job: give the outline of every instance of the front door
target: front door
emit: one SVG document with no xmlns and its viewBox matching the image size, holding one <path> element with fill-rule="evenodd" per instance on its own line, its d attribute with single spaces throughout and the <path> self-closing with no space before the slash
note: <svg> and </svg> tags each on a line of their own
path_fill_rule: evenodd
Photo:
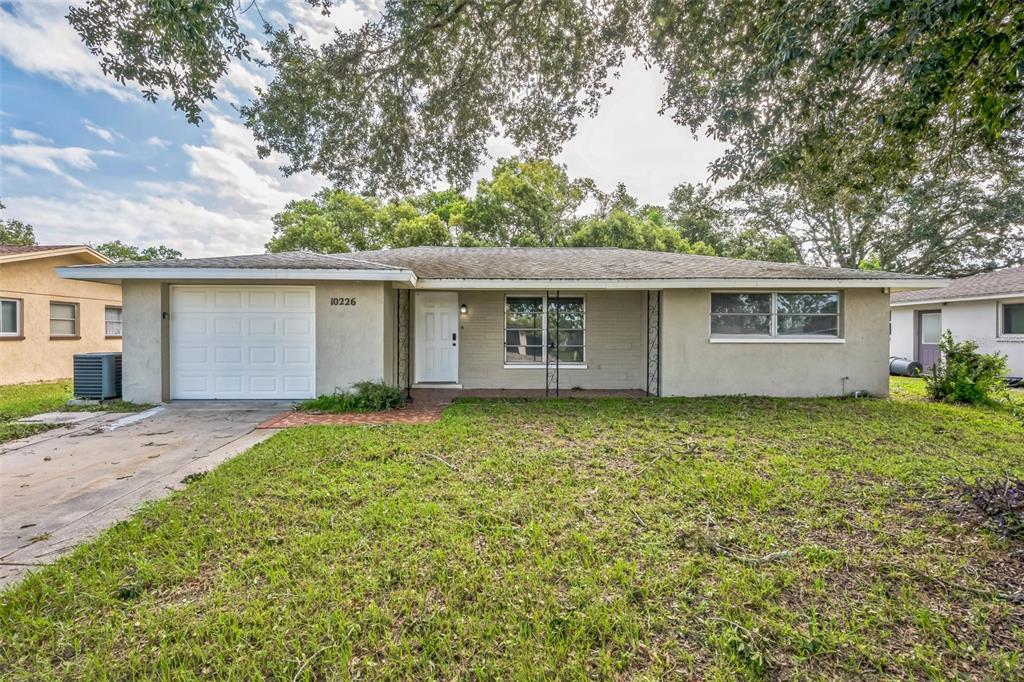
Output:
<svg viewBox="0 0 1024 682">
<path fill-rule="evenodd" d="M 926 372 L 930 370 L 932 366 L 940 357 L 939 343 L 941 339 L 942 330 L 941 311 L 922 311 L 918 313 L 917 338 L 917 361 L 920 362 Z"/>
<path fill-rule="evenodd" d="M 417 292 L 415 300 L 415 374 L 417 383 L 458 383 L 458 335 L 459 313 L 458 293 L 452 292 Z"/>
</svg>

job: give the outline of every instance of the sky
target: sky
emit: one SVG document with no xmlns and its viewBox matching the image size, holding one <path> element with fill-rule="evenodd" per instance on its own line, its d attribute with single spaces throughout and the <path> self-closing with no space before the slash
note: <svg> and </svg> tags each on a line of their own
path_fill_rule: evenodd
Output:
<svg viewBox="0 0 1024 682">
<path fill-rule="evenodd" d="M 137 88 L 108 79 L 65 19 L 69 3 L 50 0 L 0 1 L 0 198 L 6 206 L 3 216 L 31 223 L 41 244 L 100 243 L 117 239 L 141 246 L 164 244 L 193 257 L 262 252 L 273 231 L 271 218 L 291 200 L 307 197 L 330 183 L 308 172 L 286 177 L 279 169 L 284 157 L 258 158 L 252 135 L 242 124 L 234 108 L 247 102 L 273 74 L 250 63 L 233 63 L 217 88 L 218 99 L 206 108 L 204 123 L 194 127 L 164 99 L 154 104 L 143 100 Z M 708 164 L 725 149 L 720 143 L 694 136 L 657 113 L 663 82 L 659 74 L 629 61 L 596 117 L 584 120 L 557 160 L 565 164 L 571 177 L 591 177 L 606 192 L 622 181 L 642 203 L 664 203 L 671 188 L 682 182 L 706 182 Z M 300 0 L 260 0 L 261 13 L 271 23 L 282 26 L 290 22 L 315 45 L 329 40 L 336 28 L 351 29 L 374 17 L 367 4 L 342 3 L 326 18 Z M 516 153 L 506 140 L 494 139 L 489 148 L 491 160 Z M 252 12 L 241 16 L 246 35 L 261 37 Z M 489 175 L 490 160 L 478 172 L 478 177 Z"/>
</svg>

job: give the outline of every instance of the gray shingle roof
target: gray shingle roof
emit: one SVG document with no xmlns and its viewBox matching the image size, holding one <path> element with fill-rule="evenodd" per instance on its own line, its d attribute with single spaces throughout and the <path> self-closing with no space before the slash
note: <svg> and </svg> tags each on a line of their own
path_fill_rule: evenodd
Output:
<svg viewBox="0 0 1024 682">
<path fill-rule="evenodd" d="M 69 245 L 0 245 L 0 255 L 18 255 L 22 254 L 43 252 L 53 250 L 60 250 L 72 248 L 87 248 L 82 245 L 76 245 L 73 244 Z"/>
<path fill-rule="evenodd" d="M 292 252 L 216 257 L 154 261 L 123 262 L 92 266 L 96 268 L 129 268 L 136 269 L 159 268 L 216 269 L 313 269 L 336 270 L 393 270 L 401 268 L 382 263 L 358 260 L 354 255 L 344 254 L 331 255 L 297 251 Z"/>
<path fill-rule="evenodd" d="M 925 290 L 894 293 L 891 297 L 891 303 L 909 303 L 917 301 L 939 301 L 978 297 L 995 296 L 1002 294 L 1017 294 L 1024 293 L 1024 266 L 1021 266 L 967 277 L 953 280 L 949 286 L 938 290 Z"/>
<path fill-rule="evenodd" d="M 777 263 L 695 255 L 611 248 L 497 248 L 411 247 L 396 249 L 335 254 L 292 252 L 146 262 L 117 263 L 91 267 L 95 269 L 119 268 L 142 269 L 153 268 L 218 269 L 411 270 L 419 279 L 482 280 L 561 280 L 758 279 L 789 280 L 802 279 L 829 280 L 905 280 L 911 287 L 916 282 L 926 283 L 933 278 L 895 273 Z"/>
<path fill-rule="evenodd" d="M 552 280 L 565 279 L 608 280 L 653 279 L 748 279 L 919 280 L 931 279 L 916 275 L 764 262 L 687 254 L 644 251 L 614 248 L 493 248 L 412 247 L 387 250 L 356 252 L 348 255 L 354 258 L 411 269 L 421 279 L 524 279 Z"/>
</svg>

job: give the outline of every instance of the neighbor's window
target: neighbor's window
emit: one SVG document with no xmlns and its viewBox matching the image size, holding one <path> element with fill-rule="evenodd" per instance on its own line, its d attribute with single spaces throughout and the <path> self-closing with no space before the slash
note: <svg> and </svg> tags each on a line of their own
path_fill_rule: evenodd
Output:
<svg viewBox="0 0 1024 682">
<path fill-rule="evenodd" d="M 121 337 L 123 328 L 122 313 L 122 308 L 118 307 L 105 307 L 105 336 L 110 337 Z"/>
<path fill-rule="evenodd" d="M 572 297 L 548 298 L 544 296 L 510 296 L 506 298 L 505 315 L 505 365 L 538 366 L 549 360 L 565 364 L 583 364 L 585 360 L 585 306 L 583 297 Z"/>
<path fill-rule="evenodd" d="M 21 301 L 18 299 L 0 299 L 0 336 L 7 337 L 21 337 Z"/>
<path fill-rule="evenodd" d="M 839 293 L 753 293 L 713 293 L 711 301 L 711 335 L 718 337 L 785 337 L 789 338 L 810 337 L 839 337 Z"/>
<path fill-rule="evenodd" d="M 51 337 L 72 337 L 78 335 L 78 305 L 74 303 L 66 303 L 50 302 L 50 333 Z"/>
<path fill-rule="evenodd" d="M 1003 329 L 1002 333 L 1006 335 L 1024 335 L 1024 303 L 1016 304 L 1003 304 Z"/>
</svg>

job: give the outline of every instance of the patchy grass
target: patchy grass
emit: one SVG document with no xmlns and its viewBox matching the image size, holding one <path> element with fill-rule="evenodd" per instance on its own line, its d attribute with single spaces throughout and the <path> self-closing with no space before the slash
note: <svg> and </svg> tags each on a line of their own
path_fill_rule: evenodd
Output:
<svg viewBox="0 0 1024 682">
<path fill-rule="evenodd" d="M 13 678 L 271 677 L 280 679 L 625 678 L 1020 678 L 1024 673 L 1024 605 L 1005 599 L 1024 583 L 1024 546 L 985 530 L 950 489 L 946 477 L 1024 472 L 1024 432 L 1005 410 L 932 404 L 915 395 L 916 384 L 899 381 L 892 400 L 682 399 L 512 402 L 459 401 L 434 425 L 376 427 L 308 427 L 285 431 L 222 466 L 0 595 L 0 669 Z"/>
<path fill-rule="evenodd" d="M 0 443 L 30 436 L 54 428 L 54 425 L 40 424 L 18 424 L 16 420 L 25 417 L 47 412 L 62 411 L 97 411 L 134 412 L 152 407 L 118 400 L 113 400 L 94 405 L 69 407 L 65 404 L 72 398 L 72 380 L 58 380 L 60 381 L 22 384 L 0 386 Z"/>
</svg>

